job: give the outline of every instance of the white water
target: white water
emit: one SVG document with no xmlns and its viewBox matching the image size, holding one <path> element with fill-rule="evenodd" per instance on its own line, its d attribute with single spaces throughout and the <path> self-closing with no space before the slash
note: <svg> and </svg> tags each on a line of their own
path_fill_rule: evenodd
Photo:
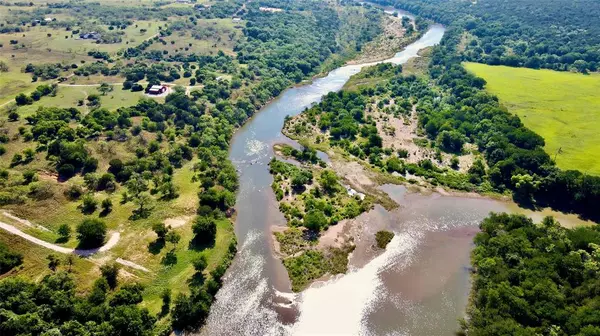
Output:
<svg viewBox="0 0 600 336">
<path fill-rule="evenodd" d="M 388 251 L 361 269 L 332 281 L 322 288 L 311 287 L 296 300 L 296 295 L 280 292 L 290 285 L 280 278 L 282 265 L 272 256 L 270 227 L 280 221 L 284 223 L 283 216 L 279 212 L 270 187 L 272 178 L 265 166 L 273 155 L 271 147 L 281 136 L 280 132 L 285 116 L 299 114 L 307 107 L 319 101 L 324 94 L 340 90 L 350 77 L 368 64 L 345 66 L 332 71 L 325 77 L 316 79 L 310 84 L 289 89 L 259 112 L 233 137 L 230 158 L 240 173 L 240 190 L 236 204 L 237 215 L 236 234 L 242 244 L 225 278 L 202 333 L 208 335 L 284 335 L 363 334 L 367 333 L 363 320 L 371 304 L 377 300 L 382 287 L 379 272 L 392 263 L 398 264 L 396 259 L 402 257 L 408 264 L 410 251 L 414 248 L 416 237 L 410 234 L 399 235 L 391 244 Z M 418 40 L 385 62 L 400 64 L 415 56 L 420 49 L 437 44 L 443 36 L 444 28 L 435 24 Z M 289 321 L 294 312 L 289 309 L 282 313 L 288 307 L 297 307 L 300 311 L 300 319 L 293 325 L 284 325 L 283 320 Z"/>
<path fill-rule="evenodd" d="M 414 251 L 420 238 L 410 233 L 403 233 L 395 236 L 389 244 L 385 252 L 360 269 L 351 271 L 346 275 L 339 277 L 319 286 L 314 286 L 304 291 L 301 298 L 300 309 L 300 318 L 293 328 L 292 335 L 370 335 L 365 319 L 368 313 L 372 311 L 377 300 L 387 294 L 379 273 L 392 264 L 396 267 L 404 267 L 410 264 Z"/>
</svg>

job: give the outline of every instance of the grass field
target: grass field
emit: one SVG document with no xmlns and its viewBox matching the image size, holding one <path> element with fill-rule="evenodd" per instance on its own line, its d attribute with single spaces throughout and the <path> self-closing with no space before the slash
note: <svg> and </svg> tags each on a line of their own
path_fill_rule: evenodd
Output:
<svg viewBox="0 0 600 336">
<path fill-rule="evenodd" d="M 596 175 L 600 175 L 600 138 L 598 130 L 600 126 L 600 74 L 587 75 L 546 70 L 538 70 L 500 66 L 491 66 L 473 63 L 464 63 L 467 69 L 487 81 L 486 89 L 499 97 L 500 101 L 509 111 L 518 115 L 526 126 L 541 135 L 546 141 L 546 151 L 553 159 L 556 155 L 556 164 L 563 169 L 574 169 Z"/>
</svg>

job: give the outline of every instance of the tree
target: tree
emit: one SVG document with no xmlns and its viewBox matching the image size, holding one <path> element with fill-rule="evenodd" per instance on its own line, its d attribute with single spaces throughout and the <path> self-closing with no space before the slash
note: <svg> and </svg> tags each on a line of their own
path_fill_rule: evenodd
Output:
<svg viewBox="0 0 600 336">
<path fill-rule="evenodd" d="M 171 291 L 169 288 L 165 288 L 161 294 L 162 303 L 161 310 L 161 315 L 165 315 L 169 313 L 171 302 Z"/>
<path fill-rule="evenodd" d="M 75 263 L 75 258 L 73 254 L 68 254 L 65 259 L 65 264 L 68 265 L 68 272 L 70 272 L 72 271 L 72 267 Z"/>
<path fill-rule="evenodd" d="M 529 203 L 533 201 L 533 195 L 540 185 L 540 181 L 535 178 L 535 177 L 528 174 L 518 174 L 511 177 L 511 181 L 515 188 L 515 197 L 517 201 Z"/>
<path fill-rule="evenodd" d="M 102 265 L 100 268 L 102 275 L 106 280 L 110 288 L 112 289 L 116 288 L 117 285 L 119 269 L 120 269 L 119 265 L 115 263 L 109 263 Z"/>
<path fill-rule="evenodd" d="M 58 229 L 58 233 L 62 241 L 67 241 L 70 239 L 71 233 L 71 227 L 67 224 L 61 224 Z"/>
<path fill-rule="evenodd" d="M 93 218 L 89 218 L 82 221 L 77 227 L 77 231 L 78 235 L 77 238 L 79 241 L 80 247 L 85 248 L 95 248 L 99 247 L 103 244 L 106 237 L 107 228 L 105 223 L 98 219 Z"/>
<path fill-rule="evenodd" d="M 165 226 L 165 224 L 161 222 L 158 222 L 153 224 L 152 229 L 157 235 L 158 239 L 165 239 L 165 237 L 167 233 L 169 230 L 169 228 Z"/>
<path fill-rule="evenodd" d="M 214 242 L 216 235 L 217 228 L 214 219 L 206 217 L 201 216 L 197 216 L 192 227 L 194 234 L 195 234 L 194 241 L 201 244 L 206 244 Z"/>
<path fill-rule="evenodd" d="M 19 106 L 32 104 L 33 100 L 22 92 L 15 97 L 15 101 L 18 106 L 19 104 Z"/>
<path fill-rule="evenodd" d="M 101 83 L 101 84 L 98 89 L 99 92 L 104 96 L 109 92 L 113 91 L 113 87 L 107 83 Z"/>
<path fill-rule="evenodd" d="M 15 267 L 21 265 L 24 257 L 20 254 L 10 250 L 4 243 L 0 243 L 0 274 L 3 274 L 9 271 Z"/>
<path fill-rule="evenodd" d="M 193 260 L 193 265 L 196 272 L 200 272 L 200 273 L 204 271 L 208 265 L 208 263 L 205 255 L 203 254 L 197 258 Z"/>
<path fill-rule="evenodd" d="M 60 264 L 60 260 L 53 254 L 51 254 L 47 256 L 48 264 L 49 269 L 53 271 L 54 272 Z"/>
<path fill-rule="evenodd" d="M 112 207 L 113 205 L 111 199 L 107 198 L 102 201 L 101 206 L 103 210 L 101 211 L 105 214 L 107 214 L 111 212 L 112 211 Z"/>
<path fill-rule="evenodd" d="M 138 207 L 135 211 L 136 215 L 143 217 L 147 216 L 149 212 L 152 208 L 154 201 L 154 200 L 148 192 L 141 192 L 134 198 L 134 202 L 137 206 Z"/>
<path fill-rule="evenodd" d="M 94 196 L 90 194 L 86 194 L 82 199 L 81 209 L 83 213 L 88 213 L 86 214 L 92 213 L 96 210 L 98 203 L 94 197 Z"/>
<path fill-rule="evenodd" d="M 330 170 L 324 170 L 321 175 L 319 179 L 319 182 L 326 192 L 331 193 L 332 193 L 338 190 L 339 186 L 338 179 L 337 175 L 332 171 Z"/>
<path fill-rule="evenodd" d="M 316 231 L 319 231 L 327 227 L 328 223 L 327 218 L 324 213 L 320 210 L 313 209 L 306 213 L 304 217 L 304 226 L 309 229 Z"/>
<path fill-rule="evenodd" d="M 181 238 L 181 236 L 176 232 L 172 230 L 166 234 L 165 239 L 166 241 L 171 243 L 175 246 L 178 244 Z"/>
</svg>

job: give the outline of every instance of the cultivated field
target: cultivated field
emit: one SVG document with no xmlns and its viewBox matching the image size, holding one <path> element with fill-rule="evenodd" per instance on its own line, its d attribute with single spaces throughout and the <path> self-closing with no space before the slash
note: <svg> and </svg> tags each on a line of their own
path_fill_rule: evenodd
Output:
<svg viewBox="0 0 600 336">
<path fill-rule="evenodd" d="M 574 169 L 591 174 L 600 175 L 600 169 L 600 135 L 598 129 L 600 125 L 600 74 L 585 75 L 572 73 L 488 65 L 473 63 L 465 63 L 467 69 L 487 81 L 486 88 L 498 96 L 501 102 L 509 111 L 518 114 L 526 126 L 544 137 L 546 144 L 546 150 L 562 169 Z"/>
</svg>

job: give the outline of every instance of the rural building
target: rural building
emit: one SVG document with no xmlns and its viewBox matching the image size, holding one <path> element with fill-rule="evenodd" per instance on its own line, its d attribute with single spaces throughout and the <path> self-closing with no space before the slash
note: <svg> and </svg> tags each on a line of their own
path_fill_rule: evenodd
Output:
<svg viewBox="0 0 600 336">
<path fill-rule="evenodd" d="M 237 17 L 235 17 L 231 20 L 234 22 L 241 22 L 242 19 Z"/>
<path fill-rule="evenodd" d="M 270 13 L 282 12 L 283 10 L 284 9 L 269 7 L 259 7 L 259 10 L 265 12 L 272 12 Z"/>
<path fill-rule="evenodd" d="M 162 94 L 167 91 L 167 87 L 163 85 L 154 85 L 149 89 L 148 93 L 153 95 L 157 95 Z"/>
<path fill-rule="evenodd" d="M 95 32 L 90 32 L 86 33 L 82 33 L 78 36 L 82 39 L 92 39 L 96 40 L 100 39 L 101 35 L 99 33 Z"/>
</svg>

